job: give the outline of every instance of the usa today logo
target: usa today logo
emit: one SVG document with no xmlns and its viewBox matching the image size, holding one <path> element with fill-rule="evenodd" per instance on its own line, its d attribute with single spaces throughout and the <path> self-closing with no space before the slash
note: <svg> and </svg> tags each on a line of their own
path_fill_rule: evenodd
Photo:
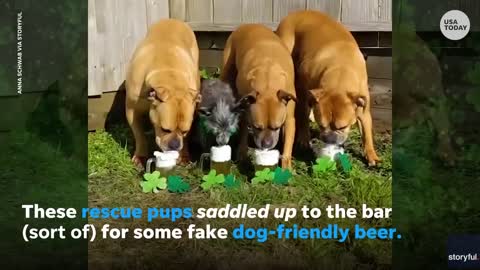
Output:
<svg viewBox="0 0 480 270">
<path fill-rule="evenodd" d="M 462 39 L 469 33 L 470 27 L 470 21 L 467 15 L 463 12 L 459 10 L 450 10 L 443 15 L 440 22 L 440 28 L 443 35 L 447 38 L 451 40 L 458 40 Z"/>
</svg>

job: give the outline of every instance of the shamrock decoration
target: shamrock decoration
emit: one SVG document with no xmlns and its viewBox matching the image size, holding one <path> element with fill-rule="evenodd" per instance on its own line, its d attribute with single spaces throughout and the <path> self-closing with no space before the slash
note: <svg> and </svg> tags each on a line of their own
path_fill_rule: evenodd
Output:
<svg viewBox="0 0 480 270">
<path fill-rule="evenodd" d="M 166 189 L 167 187 L 166 178 L 164 177 L 160 177 L 160 173 L 159 171 L 155 171 L 152 173 L 148 173 L 144 174 L 144 179 L 147 181 L 142 181 L 140 184 L 144 193 L 148 193 L 153 192 L 157 193 L 160 190 Z"/>
<path fill-rule="evenodd" d="M 190 185 L 181 178 L 182 177 L 176 176 L 169 176 L 168 179 L 168 189 L 170 192 L 177 193 L 184 193 L 190 190 Z"/>
<path fill-rule="evenodd" d="M 334 161 L 333 161 L 328 157 L 324 157 L 316 159 L 316 164 L 313 165 L 313 172 L 317 174 L 320 173 L 328 171 L 332 171 L 336 170 L 336 165 Z"/>
<path fill-rule="evenodd" d="M 292 173 L 287 169 L 283 170 L 279 167 L 277 167 L 274 172 L 274 174 L 273 183 L 277 185 L 287 185 L 289 181 L 289 180 L 292 176 Z"/>
<path fill-rule="evenodd" d="M 227 189 L 235 189 L 239 187 L 240 187 L 240 181 L 236 179 L 235 180 L 235 176 L 231 174 L 230 174 L 225 177 L 225 179 L 224 184 Z"/>
<path fill-rule="evenodd" d="M 255 184 L 264 183 L 268 181 L 272 181 L 274 178 L 274 172 L 271 171 L 270 168 L 265 168 L 265 169 L 261 171 L 257 171 L 255 174 L 255 176 L 252 180 L 252 184 Z"/>
<path fill-rule="evenodd" d="M 347 174 L 352 170 L 352 166 L 348 156 L 347 154 L 338 154 L 337 157 L 338 161 L 340 164 L 342 168 L 343 172 L 347 173 Z"/>
<path fill-rule="evenodd" d="M 205 190 L 209 190 L 211 187 L 224 183 L 225 179 L 224 175 L 222 174 L 216 175 L 216 170 L 211 170 L 208 175 L 206 175 L 201 179 L 204 181 L 201 185 L 202 189 Z"/>
<path fill-rule="evenodd" d="M 200 71 L 200 77 L 203 79 L 209 79 L 210 77 L 207 71 L 208 70 L 202 69 Z"/>
</svg>

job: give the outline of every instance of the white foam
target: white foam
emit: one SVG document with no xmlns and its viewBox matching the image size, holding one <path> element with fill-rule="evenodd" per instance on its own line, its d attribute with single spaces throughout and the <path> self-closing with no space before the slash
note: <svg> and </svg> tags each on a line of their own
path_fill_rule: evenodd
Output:
<svg viewBox="0 0 480 270">
<path fill-rule="evenodd" d="M 326 144 L 320 151 L 320 155 L 325 157 L 329 157 L 332 160 L 334 160 L 336 155 L 339 154 L 344 154 L 344 149 L 340 146 L 333 144 Z"/>
<path fill-rule="evenodd" d="M 226 145 L 217 147 L 215 146 L 211 147 L 211 160 L 214 162 L 223 162 L 230 161 L 231 159 L 231 148 L 229 145 Z"/>
<path fill-rule="evenodd" d="M 255 149 L 255 164 L 263 166 L 272 166 L 277 165 L 280 157 L 280 154 L 278 150 L 265 150 Z"/>
<path fill-rule="evenodd" d="M 156 162 L 156 167 L 159 168 L 170 168 L 175 166 L 179 157 L 179 152 L 177 151 L 164 151 L 166 152 L 155 151 L 154 154 Z"/>
</svg>

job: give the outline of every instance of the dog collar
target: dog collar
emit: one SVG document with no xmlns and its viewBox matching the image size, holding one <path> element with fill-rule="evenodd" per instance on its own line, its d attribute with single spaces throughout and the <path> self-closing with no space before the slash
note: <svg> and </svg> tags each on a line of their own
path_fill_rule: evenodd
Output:
<svg viewBox="0 0 480 270">
<path fill-rule="evenodd" d="M 206 117 L 204 116 L 200 116 L 199 119 L 199 124 L 202 132 L 206 133 L 207 134 L 212 133 L 212 131 L 206 124 Z"/>
</svg>

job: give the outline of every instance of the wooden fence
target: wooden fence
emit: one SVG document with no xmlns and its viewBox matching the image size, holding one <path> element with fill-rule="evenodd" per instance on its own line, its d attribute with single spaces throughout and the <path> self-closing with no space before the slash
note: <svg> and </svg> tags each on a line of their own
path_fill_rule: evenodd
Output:
<svg viewBox="0 0 480 270">
<path fill-rule="evenodd" d="M 262 23 L 274 29 L 280 20 L 291 11 L 295 10 L 312 9 L 324 11 L 341 21 L 352 31 L 371 32 L 386 32 L 391 31 L 391 6 L 392 0 L 89 0 L 88 25 L 88 74 L 89 78 L 88 89 L 89 96 L 98 96 L 105 92 L 116 91 L 125 79 L 126 67 L 136 45 L 145 35 L 149 25 L 162 18 L 176 18 L 186 21 L 196 32 L 219 32 L 232 31 L 240 24 L 253 22 Z"/>
</svg>

